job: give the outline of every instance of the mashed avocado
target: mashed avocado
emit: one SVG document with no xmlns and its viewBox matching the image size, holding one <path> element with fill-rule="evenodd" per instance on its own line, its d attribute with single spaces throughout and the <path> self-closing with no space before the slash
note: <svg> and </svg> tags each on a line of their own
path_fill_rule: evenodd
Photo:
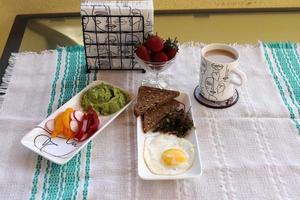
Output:
<svg viewBox="0 0 300 200">
<path fill-rule="evenodd" d="M 129 101 L 130 100 L 128 94 L 117 88 L 103 83 L 100 84 L 95 86 L 84 92 L 81 98 L 81 105 L 86 112 L 90 106 L 92 106 L 94 110 L 95 110 L 102 115 L 109 115 L 114 113 L 118 111 L 126 105 Z"/>
</svg>

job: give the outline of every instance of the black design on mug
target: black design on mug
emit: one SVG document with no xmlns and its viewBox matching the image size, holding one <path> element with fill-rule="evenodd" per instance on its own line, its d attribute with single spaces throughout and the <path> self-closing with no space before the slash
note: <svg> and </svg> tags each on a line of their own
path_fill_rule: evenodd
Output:
<svg viewBox="0 0 300 200">
<path fill-rule="evenodd" d="M 200 71 L 202 75 L 206 72 L 207 68 L 207 64 L 205 60 L 203 59 L 201 59 L 201 66 Z"/>
<path fill-rule="evenodd" d="M 223 79 L 226 83 L 229 79 L 229 69 L 227 64 L 226 68 L 225 77 L 224 75 Z"/>
<path fill-rule="evenodd" d="M 222 70 L 224 66 L 219 64 L 212 63 L 211 65 L 213 69 L 218 71 Z"/>
<path fill-rule="evenodd" d="M 221 81 L 220 83 L 219 81 L 217 88 L 217 92 L 218 94 L 222 93 L 223 96 L 223 93 L 226 88 L 225 84 L 223 84 L 225 83 Z"/>
<path fill-rule="evenodd" d="M 204 75 L 207 69 L 207 64 L 205 60 L 203 59 L 201 59 L 200 73 L 201 75 L 200 74 L 201 80 L 200 79 L 201 83 L 200 81 L 201 89 L 202 91 L 203 89 L 202 85 L 203 83 Z"/>
<path fill-rule="evenodd" d="M 216 91 L 214 87 L 215 87 L 215 82 L 213 77 L 207 77 L 205 81 L 205 88 L 207 92 L 208 93 L 210 98 L 213 99 L 217 100 L 218 99 L 214 96 L 216 93 Z"/>
<path fill-rule="evenodd" d="M 220 77 L 220 73 L 216 71 L 215 71 L 211 73 L 211 75 L 215 82 L 217 82 L 218 81 Z"/>
</svg>

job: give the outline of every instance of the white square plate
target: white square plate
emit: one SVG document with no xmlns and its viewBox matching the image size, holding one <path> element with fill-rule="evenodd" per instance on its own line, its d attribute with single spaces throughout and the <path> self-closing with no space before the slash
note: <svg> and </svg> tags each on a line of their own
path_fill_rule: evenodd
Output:
<svg viewBox="0 0 300 200">
<path fill-rule="evenodd" d="M 150 131 L 145 134 L 142 127 L 142 122 L 141 117 L 137 117 L 137 138 L 138 160 L 138 173 L 141 178 L 145 180 L 163 180 L 180 179 L 193 178 L 198 177 L 201 175 L 202 171 L 200 159 L 200 153 L 198 143 L 198 141 L 195 129 L 192 129 L 185 138 L 186 139 L 193 144 L 195 151 L 195 159 L 193 164 L 191 168 L 184 173 L 179 175 L 169 176 L 171 175 L 161 175 L 153 174 L 148 168 L 144 161 L 144 156 L 143 158 L 144 150 L 144 144 L 146 137 L 152 137 L 152 136 L 157 134 Z M 189 109 L 191 106 L 191 102 L 188 94 L 184 93 L 181 92 L 179 96 L 175 99 L 180 102 L 184 103 L 186 108 Z M 191 111 L 190 109 L 192 119 L 194 119 L 192 109 L 191 107 Z"/>
<path fill-rule="evenodd" d="M 131 99 L 121 110 L 111 115 L 105 116 L 100 116 L 100 122 L 101 126 L 99 130 L 93 134 L 90 138 L 82 142 L 78 142 L 74 140 L 68 140 L 61 137 L 51 138 L 50 134 L 44 129 L 45 124 L 48 120 L 53 119 L 60 113 L 69 107 L 71 107 L 76 110 L 82 110 L 80 103 L 80 99 L 83 92 L 96 85 L 103 83 L 118 87 L 114 85 L 103 81 L 98 80 L 93 82 L 76 95 L 62 106 L 50 115 L 49 117 L 39 124 L 22 138 L 21 142 L 24 146 L 28 148 L 47 159 L 55 163 L 60 164 L 65 164 L 85 146 L 90 141 L 95 137 L 115 119 L 119 115 L 131 104 L 134 99 L 132 94 L 125 90 L 121 88 L 119 88 L 123 91 L 128 93 Z"/>
</svg>

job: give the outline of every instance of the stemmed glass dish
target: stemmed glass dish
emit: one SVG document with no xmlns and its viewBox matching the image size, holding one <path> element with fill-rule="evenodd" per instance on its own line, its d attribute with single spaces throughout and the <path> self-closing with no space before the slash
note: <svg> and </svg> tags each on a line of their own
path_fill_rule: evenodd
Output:
<svg viewBox="0 0 300 200">
<path fill-rule="evenodd" d="M 150 72 L 148 76 L 142 81 L 142 85 L 143 85 L 160 88 L 163 89 L 163 88 L 167 88 L 169 84 L 169 77 L 166 75 L 161 75 L 160 73 L 166 70 L 170 67 L 171 67 L 173 63 L 174 63 L 177 56 L 177 55 L 173 58 L 172 59 L 165 62 L 159 62 L 145 61 L 138 57 L 135 52 L 135 58 L 140 66 L 148 72 Z"/>
</svg>

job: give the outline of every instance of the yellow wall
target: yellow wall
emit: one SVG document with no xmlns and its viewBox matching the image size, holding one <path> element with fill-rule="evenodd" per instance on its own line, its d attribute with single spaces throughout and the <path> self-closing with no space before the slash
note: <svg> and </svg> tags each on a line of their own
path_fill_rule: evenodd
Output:
<svg viewBox="0 0 300 200">
<path fill-rule="evenodd" d="M 1 55 L 14 19 L 17 14 L 44 13 L 63 12 L 79 12 L 79 8 L 80 0 L 5 0 L 7 1 L 1 0 L 0 3 L 0 11 L 1 15 L 0 20 L 0 55 Z M 242 8 L 265 7 L 300 7 L 300 2 L 297 0 L 254 0 L 256 1 L 248 0 L 249 1 L 241 0 L 154 0 L 155 8 L 156 10 L 189 9 L 196 9 L 219 8 Z"/>
<path fill-rule="evenodd" d="M 182 9 L 216 9 L 220 8 L 224 9 L 228 8 L 232 9 L 233 8 L 265 8 L 292 7 L 299 7 L 300 5 L 300 4 L 299 0 L 158 0 L 154 0 L 156 4 L 157 8 L 165 10 Z"/>
</svg>

